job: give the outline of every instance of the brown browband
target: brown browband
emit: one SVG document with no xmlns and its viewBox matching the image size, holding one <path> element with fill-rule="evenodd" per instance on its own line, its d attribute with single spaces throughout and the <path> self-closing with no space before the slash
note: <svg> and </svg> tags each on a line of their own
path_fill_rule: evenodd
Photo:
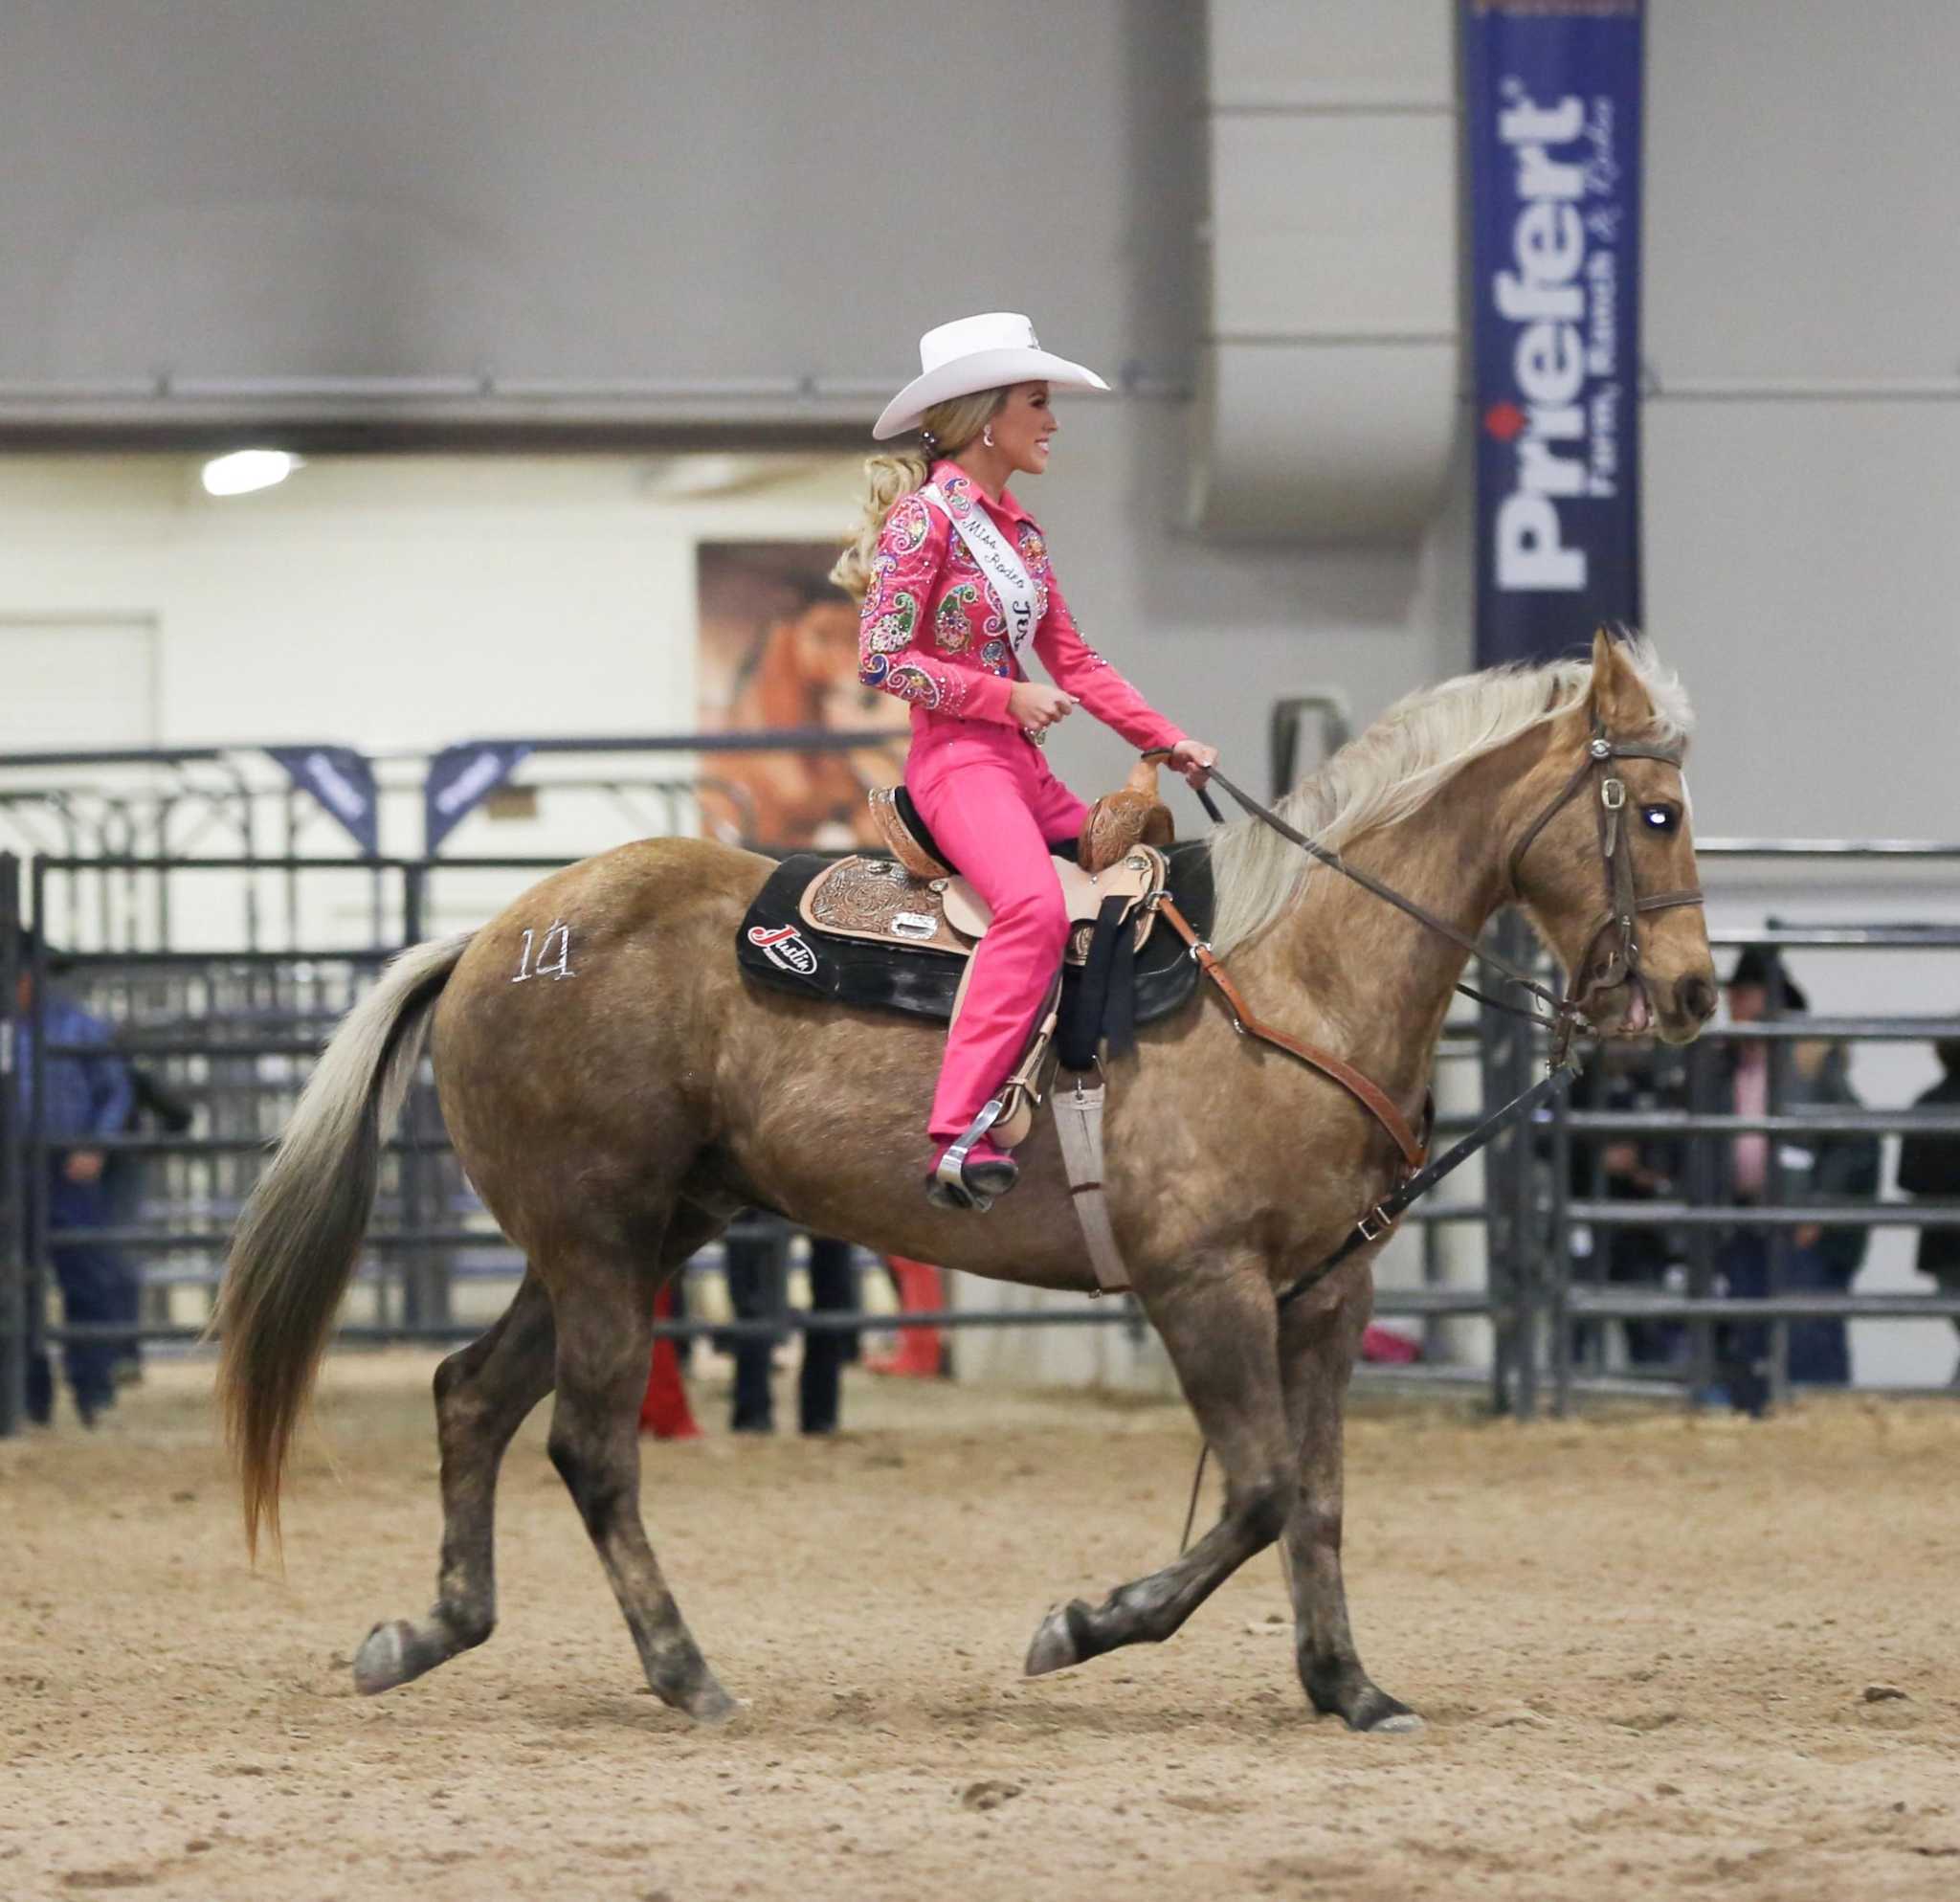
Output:
<svg viewBox="0 0 1960 1902">
<path fill-rule="evenodd" d="M 1421 1169 L 1428 1152 L 1393 1102 L 1376 1085 L 1344 1060 L 1315 1046 L 1299 1041 L 1256 1018 L 1214 954 L 1167 895 L 1156 898 L 1157 907 L 1187 944 L 1204 974 L 1217 987 L 1229 1004 L 1236 1029 L 1280 1048 L 1334 1081 L 1368 1109 L 1395 1143 L 1410 1173 Z"/>
</svg>

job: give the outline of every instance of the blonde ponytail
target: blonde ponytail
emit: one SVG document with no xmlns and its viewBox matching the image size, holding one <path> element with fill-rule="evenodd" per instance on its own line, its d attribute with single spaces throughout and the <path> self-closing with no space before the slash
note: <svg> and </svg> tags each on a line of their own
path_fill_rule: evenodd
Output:
<svg viewBox="0 0 1960 1902">
<path fill-rule="evenodd" d="M 861 514 L 830 575 L 831 582 L 860 603 L 870 588 L 871 561 L 889 512 L 901 498 L 924 486 L 929 476 L 929 463 L 923 448 L 895 454 L 880 454 L 868 459 L 864 465 L 866 486 Z"/>
<path fill-rule="evenodd" d="M 864 463 L 866 487 L 860 518 L 847 535 L 843 552 L 830 572 L 830 581 L 860 603 L 869 590 L 876 547 L 891 509 L 903 497 L 924 486 L 930 475 L 930 459 L 923 445 L 915 449 L 874 456 Z M 935 457 L 953 457 L 974 440 L 1004 404 L 1010 392 L 1003 388 L 952 398 L 928 410 L 922 420 L 922 436 L 931 440 Z"/>
</svg>

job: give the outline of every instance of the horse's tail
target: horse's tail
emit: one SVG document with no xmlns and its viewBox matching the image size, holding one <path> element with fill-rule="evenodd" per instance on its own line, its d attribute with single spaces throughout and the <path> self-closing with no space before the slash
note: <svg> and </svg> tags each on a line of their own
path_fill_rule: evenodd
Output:
<svg viewBox="0 0 1960 1902">
<path fill-rule="evenodd" d="M 217 1388 L 231 1447 L 240 1474 L 247 1542 L 255 1556 L 261 1521 L 278 1542 L 279 1491 L 290 1441 L 317 1372 L 333 1320 L 353 1271 L 376 1191 L 382 1142 L 405 1098 L 424 1041 L 431 1011 L 470 940 L 466 933 L 411 948 L 391 961 L 373 989 L 348 1014 L 321 1057 L 270 1163 L 240 1214 L 212 1327 L 223 1339 Z"/>
</svg>

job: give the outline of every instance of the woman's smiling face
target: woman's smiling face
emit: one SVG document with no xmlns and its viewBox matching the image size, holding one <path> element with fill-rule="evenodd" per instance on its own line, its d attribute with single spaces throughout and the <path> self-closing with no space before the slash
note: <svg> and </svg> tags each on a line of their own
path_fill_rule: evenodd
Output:
<svg viewBox="0 0 1960 1902">
<path fill-rule="evenodd" d="M 1050 440 L 1058 425 L 1050 401 L 1050 385 L 1044 380 L 1011 386 L 1002 408 L 990 422 L 994 446 L 1014 472 L 1032 475 L 1043 474 L 1048 464 Z"/>
</svg>

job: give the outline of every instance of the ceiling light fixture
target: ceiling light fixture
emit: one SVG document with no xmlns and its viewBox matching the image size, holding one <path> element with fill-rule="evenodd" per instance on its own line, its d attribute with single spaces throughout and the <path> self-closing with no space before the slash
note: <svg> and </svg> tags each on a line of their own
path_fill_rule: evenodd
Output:
<svg viewBox="0 0 1960 1902">
<path fill-rule="evenodd" d="M 246 449 L 219 456 L 206 461 L 201 473 L 202 485 L 207 493 L 213 496 L 235 496 L 276 485 L 300 465 L 300 459 L 286 451 L 268 449 Z"/>
</svg>

